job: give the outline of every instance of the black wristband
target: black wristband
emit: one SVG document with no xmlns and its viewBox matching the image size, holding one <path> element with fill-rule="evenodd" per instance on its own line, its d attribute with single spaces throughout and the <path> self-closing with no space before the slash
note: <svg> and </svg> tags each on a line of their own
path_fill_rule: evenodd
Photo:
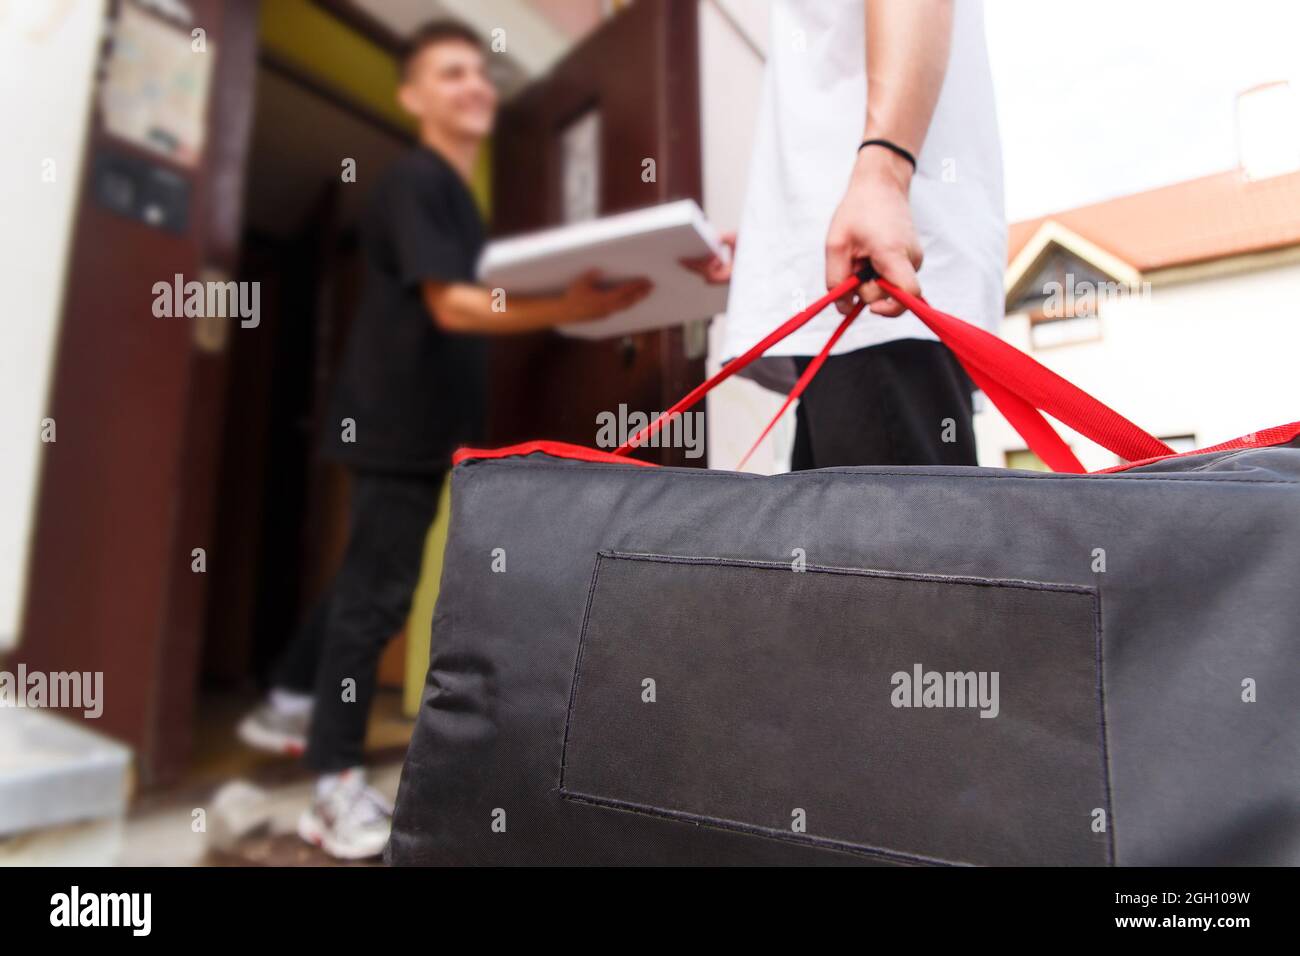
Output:
<svg viewBox="0 0 1300 956">
<path fill-rule="evenodd" d="M 886 139 L 869 139 L 862 142 L 858 149 L 859 153 L 864 148 L 871 146 L 879 146 L 887 149 L 906 160 L 915 172 L 917 165 L 916 160 L 912 153 L 900 146 Z"/>
</svg>

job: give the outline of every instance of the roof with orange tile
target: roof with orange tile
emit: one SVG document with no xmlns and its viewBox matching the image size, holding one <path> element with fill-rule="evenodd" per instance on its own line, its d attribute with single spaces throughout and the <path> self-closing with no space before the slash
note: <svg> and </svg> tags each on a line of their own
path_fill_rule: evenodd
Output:
<svg viewBox="0 0 1300 956">
<path fill-rule="evenodd" d="M 1300 171 L 1251 181 L 1236 169 L 1012 224 L 1009 231 L 1008 261 L 1013 260 L 1046 221 L 1055 221 L 1143 272 L 1163 268 L 1300 244 Z"/>
</svg>

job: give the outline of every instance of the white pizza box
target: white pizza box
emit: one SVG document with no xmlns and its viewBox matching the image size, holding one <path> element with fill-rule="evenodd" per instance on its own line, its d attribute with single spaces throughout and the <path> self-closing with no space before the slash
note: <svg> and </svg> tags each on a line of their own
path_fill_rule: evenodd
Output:
<svg viewBox="0 0 1300 956">
<path fill-rule="evenodd" d="M 503 288 L 508 295 L 544 295 L 561 293 L 578 275 L 595 268 L 607 280 L 647 277 L 655 284 L 652 292 L 633 307 L 601 320 L 568 324 L 556 329 L 563 334 L 588 339 L 599 339 L 672 326 L 721 313 L 726 307 L 727 286 L 711 284 L 681 265 L 679 260 L 713 255 L 726 256 L 728 252 L 694 200 L 688 199 L 530 233 L 489 243 L 479 262 L 479 281 L 491 288 Z"/>
</svg>

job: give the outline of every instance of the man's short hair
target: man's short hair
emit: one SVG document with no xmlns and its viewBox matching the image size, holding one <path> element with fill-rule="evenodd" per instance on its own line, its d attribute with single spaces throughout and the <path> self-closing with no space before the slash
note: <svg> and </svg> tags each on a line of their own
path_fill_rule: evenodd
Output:
<svg viewBox="0 0 1300 956">
<path fill-rule="evenodd" d="M 433 45 L 450 41 L 466 43 L 482 51 L 484 48 L 482 39 L 474 30 L 462 22 L 447 17 L 430 21 L 417 28 L 408 39 L 402 52 L 401 67 L 403 79 L 409 77 L 411 68 L 416 59 L 424 50 Z"/>
</svg>

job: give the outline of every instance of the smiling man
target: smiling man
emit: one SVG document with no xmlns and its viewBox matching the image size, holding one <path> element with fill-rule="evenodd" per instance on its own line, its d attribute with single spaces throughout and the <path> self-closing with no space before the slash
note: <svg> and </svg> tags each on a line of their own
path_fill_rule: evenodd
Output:
<svg viewBox="0 0 1300 956">
<path fill-rule="evenodd" d="M 639 301 L 650 289 L 643 279 L 605 286 L 592 275 L 580 277 L 562 295 L 547 297 L 507 296 L 475 284 L 476 265 L 486 232 L 468 184 L 480 150 L 493 127 L 498 99 L 478 36 L 460 23 L 444 20 L 428 24 L 414 35 L 405 56 L 398 101 L 418 124 L 418 145 L 383 174 L 372 190 L 362 224 L 365 277 L 362 299 L 330 406 L 324 452 L 352 471 L 351 527 L 345 557 L 334 581 L 278 666 L 269 700 L 242 722 L 239 735 L 251 745 L 284 753 L 305 753 L 308 765 L 320 774 L 315 801 L 299 822 L 299 834 L 339 858 L 361 858 L 380 854 L 388 836 L 390 808 L 365 782 L 361 758 L 380 652 L 404 624 L 418 579 L 425 540 L 453 448 L 479 440 L 484 413 L 485 336 L 533 331 L 607 316 Z"/>
</svg>

